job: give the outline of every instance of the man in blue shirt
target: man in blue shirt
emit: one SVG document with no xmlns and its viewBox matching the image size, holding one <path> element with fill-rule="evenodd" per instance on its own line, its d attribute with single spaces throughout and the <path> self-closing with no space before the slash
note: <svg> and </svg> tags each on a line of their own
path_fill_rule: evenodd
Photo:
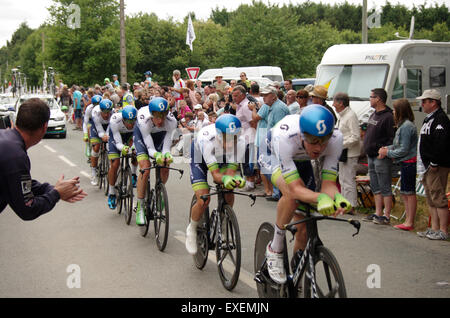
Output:
<svg viewBox="0 0 450 318">
<path fill-rule="evenodd" d="M 281 119 L 290 114 L 289 108 L 287 107 L 285 103 L 278 99 L 277 90 L 274 86 L 269 85 L 261 90 L 260 95 L 263 96 L 264 103 L 258 112 L 255 107 L 250 108 L 253 112 L 252 119 L 258 122 L 256 141 L 255 141 L 258 148 L 258 159 L 259 157 L 259 151 L 264 151 L 261 146 L 265 139 L 269 130 L 275 126 Z M 270 174 L 263 174 L 268 180 L 263 179 L 267 201 L 278 201 L 281 195 L 279 191 L 276 187 L 273 187 L 273 194 L 269 196 L 272 187 L 270 181 Z M 264 172 L 264 168 L 262 166 L 260 171 Z"/>
<path fill-rule="evenodd" d="M 73 89 L 74 90 L 73 95 L 73 106 L 75 118 L 75 122 L 76 126 L 73 130 L 82 130 L 82 109 L 83 111 L 82 102 L 82 94 L 80 91 L 78 86 L 74 86 Z"/>
</svg>

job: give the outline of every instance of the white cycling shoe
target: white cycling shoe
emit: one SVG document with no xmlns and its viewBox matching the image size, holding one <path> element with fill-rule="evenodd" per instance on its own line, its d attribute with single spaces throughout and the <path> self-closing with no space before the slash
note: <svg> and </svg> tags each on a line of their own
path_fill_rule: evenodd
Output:
<svg viewBox="0 0 450 318">
<path fill-rule="evenodd" d="M 287 278 L 283 260 L 283 253 L 277 253 L 273 252 L 270 248 L 271 243 L 270 241 L 266 249 L 266 254 L 268 271 L 271 279 L 278 284 L 282 284 L 286 283 Z"/>
<path fill-rule="evenodd" d="M 189 254 L 194 255 L 197 253 L 197 230 L 195 226 L 195 228 L 190 224 L 189 224 L 186 231 L 186 244 L 185 242 L 186 248 Z"/>
<path fill-rule="evenodd" d="M 96 186 L 98 186 L 98 177 L 96 176 L 91 176 L 91 185 Z"/>
</svg>

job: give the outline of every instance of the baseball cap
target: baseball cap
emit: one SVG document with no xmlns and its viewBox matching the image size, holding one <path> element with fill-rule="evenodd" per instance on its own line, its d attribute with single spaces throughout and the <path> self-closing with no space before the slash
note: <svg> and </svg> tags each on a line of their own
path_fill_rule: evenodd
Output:
<svg viewBox="0 0 450 318">
<path fill-rule="evenodd" d="M 194 106 L 194 110 L 201 109 L 202 109 L 202 105 L 198 104 Z"/>
<path fill-rule="evenodd" d="M 274 86 L 270 85 L 267 86 L 261 89 L 260 93 L 261 95 L 270 94 L 277 94 L 277 90 Z"/>
<path fill-rule="evenodd" d="M 422 96 L 416 97 L 416 99 L 421 100 L 428 99 L 441 100 L 441 96 L 439 91 L 435 89 L 428 89 L 423 92 Z"/>
<path fill-rule="evenodd" d="M 319 86 L 315 86 L 313 90 L 309 95 L 312 96 L 324 99 L 328 99 L 327 98 L 328 91 L 327 88 L 321 85 L 317 85 Z"/>
</svg>

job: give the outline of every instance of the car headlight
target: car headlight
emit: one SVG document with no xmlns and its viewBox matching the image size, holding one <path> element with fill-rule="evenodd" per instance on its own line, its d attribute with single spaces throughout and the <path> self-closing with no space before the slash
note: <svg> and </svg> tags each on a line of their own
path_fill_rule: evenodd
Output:
<svg viewBox="0 0 450 318">
<path fill-rule="evenodd" d="M 65 117 L 66 116 L 57 116 L 56 118 L 55 116 L 55 121 L 63 121 Z"/>
</svg>

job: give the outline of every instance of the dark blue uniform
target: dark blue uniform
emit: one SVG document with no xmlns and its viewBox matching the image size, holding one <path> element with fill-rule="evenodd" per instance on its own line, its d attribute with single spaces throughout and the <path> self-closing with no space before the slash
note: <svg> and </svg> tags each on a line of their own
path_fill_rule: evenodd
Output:
<svg viewBox="0 0 450 318">
<path fill-rule="evenodd" d="M 30 170 L 30 161 L 26 150 L 25 143 L 19 132 L 15 129 L 10 129 L 6 130 L 0 130 L 0 214 L 8 204 L 20 218 L 24 220 L 33 220 L 50 211 L 60 199 L 59 193 L 52 186 L 47 183 L 42 184 L 37 181 L 31 179 Z"/>
</svg>

